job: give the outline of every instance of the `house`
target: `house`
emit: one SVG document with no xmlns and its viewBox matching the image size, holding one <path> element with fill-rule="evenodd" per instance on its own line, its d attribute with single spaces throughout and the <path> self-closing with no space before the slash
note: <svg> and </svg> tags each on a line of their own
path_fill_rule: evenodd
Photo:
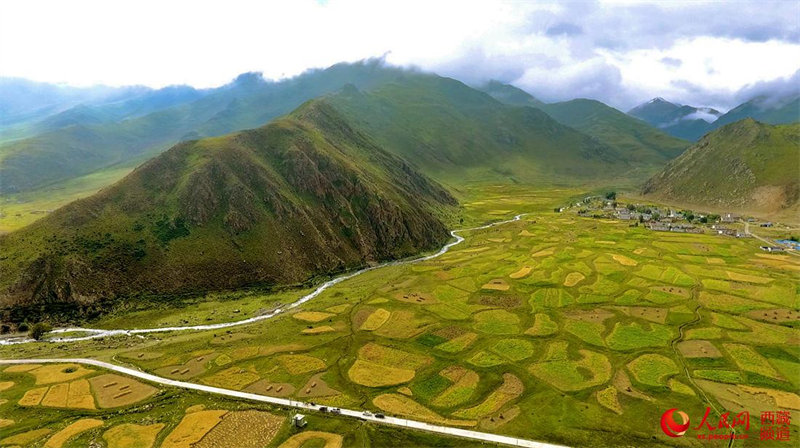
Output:
<svg viewBox="0 0 800 448">
<path fill-rule="evenodd" d="M 617 215 L 619 220 L 628 220 L 632 219 L 632 215 L 630 211 L 626 209 L 625 209 L 618 211 Z"/>
<path fill-rule="evenodd" d="M 652 215 L 647 213 L 642 213 L 641 215 L 641 219 L 646 222 L 651 220 L 652 219 Z"/>
<path fill-rule="evenodd" d="M 722 235 L 735 236 L 737 232 L 735 229 L 728 228 L 723 226 L 714 226 L 712 227 L 718 235 Z"/>
<path fill-rule="evenodd" d="M 773 223 L 771 222 L 760 223 L 760 227 L 773 227 Z"/>
<path fill-rule="evenodd" d="M 736 214 L 730 213 L 726 213 L 721 216 L 721 222 L 732 223 L 738 221 L 740 218 L 740 216 Z"/>
<path fill-rule="evenodd" d="M 668 225 L 657 223 L 653 223 L 648 226 L 649 230 L 660 231 L 670 231 L 670 226 Z"/>
<path fill-rule="evenodd" d="M 735 237 L 738 238 L 749 238 L 753 236 L 751 234 L 737 231 Z"/>
<path fill-rule="evenodd" d="M 684 225 L 680 224 L 669 227 L 671 232 L 684 233 L 702 233 L 702 229 L 696 227 L 691 225 Z"/>
<path fill-rule="evenodd" d="M 306 426 L 307 422 L 304 415 L 300 414 L 295 414 L 292 418 L 292 422 L 294 426 L 298 428 L 302 428 Z"/>
<path fill-rule="evenodd" d="M 784 250 L 784 248 L 776 246 L 760 246 L 760 247 L 763 251 L 770 252 L 783 252 Z"/>
</svg>

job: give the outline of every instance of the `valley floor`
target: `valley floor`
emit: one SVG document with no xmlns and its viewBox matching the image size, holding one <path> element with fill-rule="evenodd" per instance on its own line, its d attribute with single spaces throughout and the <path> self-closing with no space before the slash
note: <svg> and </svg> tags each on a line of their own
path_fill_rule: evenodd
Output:
<svg viewBox="0 0 800 448">
<path fill-rule="evenodd" d="M 798 275 L 800 263 L 795 257 L 762 253 L 758 240 L 651 231 L 618 221 L 591 219 L 551 210 L 580 191 L 499 187 L 464 193 L 464 227 L 530 212 L 522 220 L 462 234 L 467 239 L 440 257 L 418 263 L 384 267 L 341 282 L 294 310 L 265 321 L 228 329 L 106 337 L 67 344 L 39 343 L 0 347 L 0 359 L 41 358 L 91 358 L 180 381 L 343 408 L 359 409 L 446 426 L 572 446 L 712 446 L 696 436 L 710 431 L 690 429 L 685 437 L 671 438 L 662 433 L 659 420 L 666 409 L 677 408 L 689 414 L 694 429 L 709 407 L 709 421 L 719 422 L 721 412 L 750 412 L 750 429 L 736 428 L 735 446 L 786 446 L 782 442 L 758 440 L 762 412 L 800 411 L 800 355 Z M 289 418 L 295 410 L 154 384 L 90 366 L 22 364 L 0 371 L 0 445 L 62 446 L 214 446 L 214 441 L 232 434 L 242 435 L 242 446 L 469 446 L 470 441 L 311 412 L 305 430 L 293 429 Z M 296 300 L 304 291 L 286 291 L 273 295 L 247 295 L 191 300 L 185 307 L 134 310 L 90 323 L 97 328 L 141 328 L 239 320 Z M 800 437 L 796 419 L 785 426 L 791 441 Z"/>
</svg>

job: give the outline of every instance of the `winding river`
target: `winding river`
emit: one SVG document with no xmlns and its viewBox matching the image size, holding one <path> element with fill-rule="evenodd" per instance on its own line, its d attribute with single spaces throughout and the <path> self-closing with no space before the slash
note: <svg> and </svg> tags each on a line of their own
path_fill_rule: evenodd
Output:
<svg viewBox="0 0 800 448">
<path fill-rule="evenodd" d="M 524 213 L 507 220 L 492 223 L 481 226 L 450 231 L 451 236 L 456 239 L 447 243 L 436 253 L 416 258 L 386 262 L 341 275 L 322 284 L 313 291 L 303 296 L 294 302 L 286 306 L 258 316 L 236 321 L 203 325 L 132 329 L 116 329 L 112 330 L 75 327 L 61 328 L 53 330 L 47 334 L 53 335 L 78 332 L 89 334 L 84 336 L 70 337 L 53 337 L 41 342 L 67 343 L 112 336 L 125 335 L 139 335 L 149 333 L 181 331 L 199 331 L 221 329 L 250 324 L 271 318 L 297 307 L 311 300 L 329 288 L 341 282 L 370 271 L 387 267 L 422 262 L 439 257 L 446 253 L 453 247 L 466 240 L 458 232 L 480 230 L 517 221 L 528 213 Z M 31 338 L 19 337 L 15 338 L 0 339 L 0 345 L 11 345 L 38 342 Z"/>
</svg>

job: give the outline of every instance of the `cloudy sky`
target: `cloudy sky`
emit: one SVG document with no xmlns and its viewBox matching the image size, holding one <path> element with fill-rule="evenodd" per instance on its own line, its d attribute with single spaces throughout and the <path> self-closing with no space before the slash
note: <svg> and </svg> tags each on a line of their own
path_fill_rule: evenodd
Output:
<svg viewBox="0 0 800 448">
<path fill-rule="evenodd" d="M 624 109 L 655 96 L 692 104 L 729 108 L 745 96 L 770 88 L 797 89 L 800 64 L 800 1 L 677 1 L 661 2 L 627 1 L 517 2 L 291 0 L 286 2 L 230 0 L 216 2 L 163 0 L 110 1 L 104 0 L 3 0 L 0 4 L 0 75 L 79 85 L 104 84 L 113 85 L 142 84 L 155 87 L 183 83 L 199 87 L 219 86 L 245 71 L 262 71 L 265 77 L 275 79 L 299 74 L 305 69 L 384 55 L 391 64 L 412 65 L 471 83 L 493 78 L 520 86 L 543 100 L 551 101 L 582 97 L 595 98 Z"/>
</svg>

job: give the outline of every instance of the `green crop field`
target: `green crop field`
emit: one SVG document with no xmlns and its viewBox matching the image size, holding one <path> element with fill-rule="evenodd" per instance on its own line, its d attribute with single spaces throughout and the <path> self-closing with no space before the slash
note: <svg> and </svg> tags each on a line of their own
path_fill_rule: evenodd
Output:
<svg viewBox="0 0 800 448">
<path fill-rule="evenodd" d="M 466 240 L 442 256 L 419 263 L 383 267 L 339 283 L 295 310 L 264 321 L 225 329 L 116 336 L 65 344 L 29 344 L 0 347 L 0 358 L 45 357 L 91 357 L 182 380 L 257 393 L 401 415 L 440 424 L 571 445 L 593 446 L 600 431 L 618 446 L 705 446 L 695 438 L 668 439 L 657 426 L 663 411 L 676 406 L 693 416 L 702 416 L 707 405 L 739 413 L 758 401 L 764 409 L 800 411 L 798 390 L 800 362 L 796 319 L 772 318 L 796 311 L 798 300 L 797 273 L 800 261 L 792 257 L 763 255 L 756 240 L 648 231 L 625 223 L 554 213 L 551 208 L 579 191 L 512 187 L 480 188 L 460 192 L 465 227 L 528 212 L 520 221 L 462 233 Z M 296 434 L 288 420 L 291 410 L 154 385 L 151 394 L 137 388 L 137 401 L 126 402 L 91 380 L 106 373 L 97 368 L 69 373 L 15 367 L 0 371 L 0 444 L 40 446 L 56 434 L 67 439 L 64 446 L 137 446 L 134 439 L 158 446 L 181 436 L 181 425 L 194 425 L 211 439 L 224 435 L 226 418 L 251 421 L 271 437 L 264 444 L 274 448 Z M 126 328 L 222 322 L 246 318 L 293 301 L 308 290 L 288 289 L 270 293 L 239 292 L 196 297 L 161 304 L 157 309 L 120 309 L 86 323 L 95 328 Z M 343 446 L 429 445 L 471 446 L 465 441 L 311 413 L 308 429 L 343 436 Z M 103 407 L 100 394 L 124 404 L 111 408 Z M 72 387 L 77 388 L 74 403 L 86 405 L 80 411 L 69 407 Z M 762 446 L 752 437 L 740 446 Z M 792 423 L 792 438 L 800 437 L 796 423 Z M 83 378 L 91 385 L 80 395 Z"/>
</svg>

